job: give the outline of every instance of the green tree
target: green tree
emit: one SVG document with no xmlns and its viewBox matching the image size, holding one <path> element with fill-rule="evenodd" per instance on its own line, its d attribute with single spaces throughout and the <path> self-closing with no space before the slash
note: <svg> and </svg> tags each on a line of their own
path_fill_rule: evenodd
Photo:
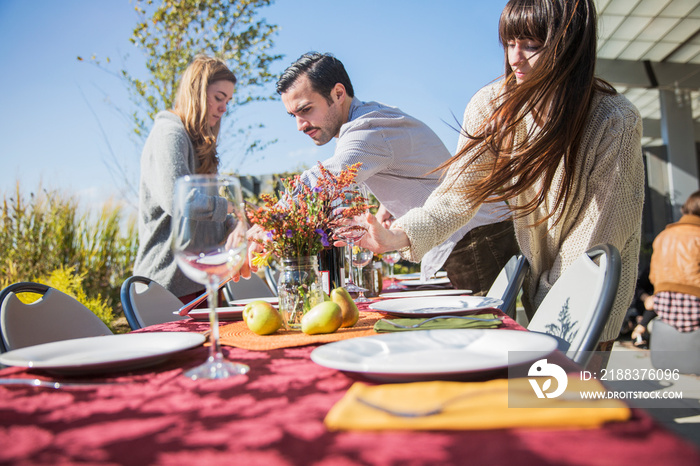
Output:
<svg viewBox="0 0 700 466">
<path fill-rule="evenodd" d="M 238 80 L 232 106 L 221 130 L 221 135 L 236 134 L 249 154 L 275 141 L 263 141 L 255 137 L 255 129 L 264 127 L 261 123 L 240 125 L 232 116 L 241 105 L 277 99 L 276 94 L 270 85 L 276 78 L 270 70 L 271 65 L 283 56 L 271 54 L 278 28 L 259 16 L 259 9 L 273 4 L 273 0 L 135 0 L 135 10 L 139 20 L 129 41 L 144 54 L 147 77 L 140 77 L 125 68 L 115 72 L 111 69 L 111 60 L 107 57 L 104 62 L 93 55 L 89 61 L 121 79 L 128 91 L 135 110 L 127 112 L 119 108 L 133 123 L 133 130 L 142 139 L 147 136 L 156 112 L 173 107 L 179 79 L 187 66 L 197 53 L 207 53 L 224 59 L 235 74 Z M 129 173 L 122 167 L 117 167 L 121 173 Z M 124 160 L 112 161 L 123 164 Z"/>
</svg>

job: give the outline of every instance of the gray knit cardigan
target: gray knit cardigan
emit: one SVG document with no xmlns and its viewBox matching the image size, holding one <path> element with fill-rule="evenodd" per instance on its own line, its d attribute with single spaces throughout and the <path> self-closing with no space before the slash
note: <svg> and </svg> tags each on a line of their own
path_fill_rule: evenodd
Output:
<svg viewBox="0 0 700 466">
<path fill-rule="evenodd" d="M 175 182 L 179 177 L 196 173 L 197 163 L 193 145 L 180 118 L 170 111 L 162 111 L 156 115 L 153 127 L 142 150 L 138 221 L 139 246 L 134 266 L 134 274 L 150 278 L 163 286 L 177 296 L 182 296 L 202 291 L 204 286 L 189 279 L 181 272 L 176 263 L 171 249 L 172 231 L 172 211 Z M 227 215 L 227 203 L 225 199 L 213 195 L 209 201 L 202 217 L 196 222 L 197 228 L 222 238 L 231 231 L 235 222 L 232 216 Z"/>
</svg>

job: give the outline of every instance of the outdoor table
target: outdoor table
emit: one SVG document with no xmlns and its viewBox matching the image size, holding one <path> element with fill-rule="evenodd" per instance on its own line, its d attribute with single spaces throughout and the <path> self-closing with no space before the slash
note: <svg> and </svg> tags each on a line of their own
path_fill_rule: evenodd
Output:
<svg viewBox="0 0 700 466">
<path fill-rule="evenodd" d="M 117 384 L 55 390 L 23 386 L 0 386 L 0 463 L 6 464 L 183 464 L 345 465 L 434 464 L 640 464 L 700 465 L 700 455 L 696 447 L 658 424 L 642 410 L 633 409 L 630 421 L 607 424 L 597 429 L 503 429 L 499 430 L 340 432 L 327 431 L 322 420 L 357 378 L 316 364 L 309 359 L 315 345 L 263 351 L 255 351 L 232 347 L 223 347 L 226 358 L 250 365 L 249 374 L 219 381 L 193 381 L 183 376 L 183 371 L 203 362 L 209 349 L 202 346 L 179 353 L 158 366 L 102 377 L 91 377 L 90 381 L 109 381 Z M 207 331 L 208 323 L 185 320 L 141 329 L 146 332 Z M 0 377 L 51 378 L 49 374 L 14 367 L 0 370 Z M 523 328 L 504 315 L 504 328 Z M 559 362 L 567 359 L 559 352 Z"/>
</svg>

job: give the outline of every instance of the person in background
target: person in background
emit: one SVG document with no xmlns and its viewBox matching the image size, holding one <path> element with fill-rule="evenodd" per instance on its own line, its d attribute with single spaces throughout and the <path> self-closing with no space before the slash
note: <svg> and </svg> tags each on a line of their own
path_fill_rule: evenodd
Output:
<svg viewBox="0 0 700 466">
<path fill-rule="evenodd" d="M 150 278 L 163 286 L 181 299 L 184 304 L 204 292 L 202 285 L 188 279 L 178 268 L 171 250 L 171 230 L 174 183 L 180 177 L 193 174 L 214 174 L 218 172 L 217 140 L 222 118 L 233 95 L 236 79 L 234 75 L 222 60 L 204 55 L 197 55 L 187 68 L 180 81 L 174 109 L 157 113 L 153 126 L 142 151 L 138 219 L 139 246 L 134 266 L 134 274 Z M 237 220 L 230 214 L 234 208 L 223 198 L 216 197 L 212 203 L 208 228 L 217 229 L 222 238 L 233 230 Z"/>
<path fill-rule="evenodd" d="M 437 135 L 424 123 L 394 107 L 375 102 L 363 102 L 356 97 L 349 77 L 342 63 L 332 55 L 311 52 L 303 55 L 285 70 L 276 86 L 288 113 L 296 121 L 298 130 L 309 136 L 316 145 L 323 145 L 336 138 L 336 146 L 332 157 L 322 162 L 324 167 L 336 174 L 354 163 L 363 162 L 355 180 L 364 183 L 381 204 L 377 213 L 379 219 L 389 225 L 393 217 L 403 215 L 411 208 L 421 206 L 439 183 L 441 172 L 438 167 L 450 158 L 449 152 Z M 460 289 L 470 289 L 477 294 L 485 294 L 502 268 L 512 255 L 519 253 L 509 214 L 503 201 L 489 204 L 478 210 L 472 219 L 434 245 L 422 258 L 422 278 L 429 278 L 444 265 L 452 285 Z M 302 182 L 313 187 L 321 173 L 316 166 L 301 173 Z M 249 258 L 261 248 L 251 240 Z M 254 226 L 250 235 L 261 235 L 259 228 Z"/>
<path fill-rule="evenodd" d="M 649 263 L 639 271 L 632 303 L 623 322 L 620 334 L 621 337 L 629 336 L 632 340 L 635 346 L 642 347 L 648 345 L 648 332 L 641 335 L 632 334 L 636 327 L 641 323 L 646 328 L 649 320 L 655 316 L 650 306 L 653 306 L 653 286 L 649 279 Z"/>
<path fill-rule="evenodd" d="M 681 209 L 682 216 L 679 221 L 668 225 L 654 240 L 650 268 L 649 278 L 653 286 L 653 297 L 647 299 L 647 310 L 642 321 L 634 329 L 632 335 L 634 341 L 639 334 L 644 340 L 647 335 L 647 323 L 656 316 L 680 332 L 691 332 L 700 328 L 700 190 L 690 195 Z"/>
<path fill-rule="evenodd" d="M 530 318 L 558 278 L 577 258 L 594 245 L 610 243 L 620 251 L 622 259 L 621 280 L 611 315 L 603 332 L 599 349 L 605 351 L 611 349 L 634 293 L 641 236 L 641 221 L 644 196 L 644 171 L 641 147 L 642 121 L 638 110 L 609 84 L 595 76 L 596 50 L 596 14 L 594 0 L 510 0 L 502 12 L 499 23 L 499 37 L 504 48 L 505 62 L 504 78 L 484 87 L 472 99 L 464 112 L 463 133 L 465 141 L 457 155 L 443 165 L 448 171 L 446 178 L 422 207 L 411 210 L 387 229 L 369 215 L 370 231 L 358 244 L 377 252 L 401 249 L 406 260 L 419 261 L 425 253 L 469 221 L 480 207 L 494 199 L 507 202 L 513 214 L 516 236 L 522 252 L 530 264 L 530 273 L 525 282 L 523 303 Z"/>
</svg>

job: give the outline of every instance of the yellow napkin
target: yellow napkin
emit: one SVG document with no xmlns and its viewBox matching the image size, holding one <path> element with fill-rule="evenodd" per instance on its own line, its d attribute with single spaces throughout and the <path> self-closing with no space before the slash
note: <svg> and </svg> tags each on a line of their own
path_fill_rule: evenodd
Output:
<svg viewBox="0 0 700 466">
<path fill-rule="evenodd" d="M 537 399 L 527 378 L 513 379 L 500 379 L 483 382 L 455 382 L 435 381 L 371 386 L 360 382 L 354 383 L 343 398 L 328 413 L 324 422 L 329 430 L 475 430 L 517 428 L 596 428 L 607 422 L 628 420 L 631 410 L 620 400 L 571 401 L 564 395 L 558 398 Z M 389 414 L 360 402 L 358 398 L 379 406 L 404 412 L 419 412 L 433 409 L 450 400 L 439 414 L 409 418 Z M 565 393 L 578 395 L 578 391 L 604 391 L 603 385 L 594 380 L 583 381 L 570 376 Z M 533 408 L 509 408 L 509 385 L 510 383 L 510 403 Z"/>
</svg>

